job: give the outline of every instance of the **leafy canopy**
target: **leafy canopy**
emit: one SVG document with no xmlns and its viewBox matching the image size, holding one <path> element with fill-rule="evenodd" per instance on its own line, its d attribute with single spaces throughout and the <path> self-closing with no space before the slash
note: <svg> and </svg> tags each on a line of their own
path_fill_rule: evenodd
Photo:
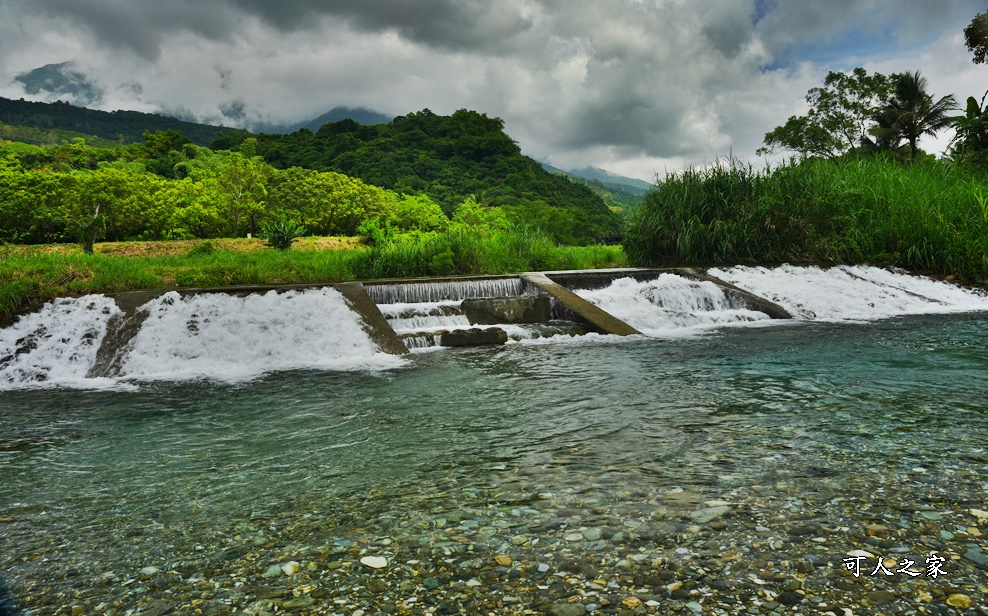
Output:
<svg viewBox="0 0 988 616">
<path fill-rule="evenodd" d="M 869 75 L 864 68 L 856 68 L 850 73 L 828 72 L 823 86 L 810 89 L 805 97 L 810 109 L 805 116 L 793 116 L 783 125 L 766 134 L 764 139 L 765 147 L 759 149 L 758 154 L 773 153 L 779 151 L 793 151 L 801 154 L 834 158 L 856 150 L 867 133 L 876 110 L 891 99 L 898 75 L 887 76 L 879 73 Z"/>
<path fill-rule="evenodd" d="M 988 11 L 975 16 L 970 23 L 964 30 L 965 41 L 968 49 L 973 53 L 973 63 L 980 64 L 988 62 Z"/>
</svg>

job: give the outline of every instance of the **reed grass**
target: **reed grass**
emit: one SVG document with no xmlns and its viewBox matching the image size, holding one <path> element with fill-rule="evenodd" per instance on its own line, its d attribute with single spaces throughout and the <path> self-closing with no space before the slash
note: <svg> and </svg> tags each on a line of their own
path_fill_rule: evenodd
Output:
<svg viewBox="0 0 988 616">
<path fill-rule="evenodd" d="M 793 262 L 865 263 L 885 264 L 979 281 L 988 279 L 988 176 L 943 160 L 906 165 L 882 157 L 836 161 L 818 160 L 790 161 L 761 172 L 735 161 L 672 175 L 650 193 L 630 222 L 624 246 L 633 265 L 721 265 Z"/>
<path fill-rule="evenodd" d="M 153 246 L 144 246 L 143 255 L 135 256 L 122 249 L 102 254 L 99 245 L 94 255 L 84 255 L 80 251 L 48 246 L 0 246 L 0 323 L 9 323 L 16 315 L 26 313 L 57 297 L 142 290 L 278 284 L 325 284 L 354 280 L 458 274 L 496 274 L 554 269 L 583 269 L 620 266 L 626 263 L 621 246 L 559 247 L 541 233 L 504 231 L 484 234 L 456 228 L 448 232 L 399 236 L 384 246 L 282 251 L 271 249 L 247 251 L 214 247 L 215 240 L 188 244 L 185 254 L 170 254 L 172 246 L 163 246 L 156 257 Z"/>
</svg>

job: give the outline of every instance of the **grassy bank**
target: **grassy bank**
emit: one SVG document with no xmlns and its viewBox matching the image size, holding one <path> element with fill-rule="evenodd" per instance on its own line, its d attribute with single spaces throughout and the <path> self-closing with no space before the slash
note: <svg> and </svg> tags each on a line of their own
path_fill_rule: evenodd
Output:
<svg viewBox="0 0 988 616">
<path fill-rule="evenodd" d="M 630 263 L 641 266 L 696 264 L 722 265 L 793 262 L 867 263 L 891 265 L 982 281 L 988 276 L 988 178 L 948 162 L 932 161 L 907 166 L 880 158 L 842 161 L 814 160 L 787 163 L 763 173 L 739 163 L 690 170 L 669 178 L 648 196 L 630 223 L 624 243 Z"/>
<path fill-rule="evenodd" d="M 302 238 L 291 251 L 267 249 L 259 239 L 97 244 L 94 255 L 86 255 L 75 245 L 19 246 L 0 246 L 0 322 L 7 323 L 14 316 L 34 309 L 56 297 L 137 290 L 240 285 L 328 283 L 362 279 L 443 275 L 497 274 L 522 271 L 560 269 L 584 269 L 625 265 L 625 257 L 620 247 L 589 246 L 583 247 L 558 246 L 540 233 L 514 232 L 476 233 L 463 230 L 382 238 L 373 246 L 362 246 L 352 238 Z"/>
</svg>

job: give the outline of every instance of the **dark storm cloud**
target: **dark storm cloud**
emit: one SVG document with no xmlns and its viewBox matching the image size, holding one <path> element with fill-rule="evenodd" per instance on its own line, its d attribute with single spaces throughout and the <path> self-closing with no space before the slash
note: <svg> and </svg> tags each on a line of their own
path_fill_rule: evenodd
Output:
<svg viewBox="0 0 988 616">
<path fill-rule="evenodd" d="M 458 51 L 467 50 L 503 51 L 510 40 L 531 27 L 531 20 L 521 14 L 518 3 L 505 0 L 367 0 L 290 0 L 274 3 L 267 0 L 231 0 L 233 4 L 283 30 L 297 29 L 310 23 L 313 16 L 344 20 L 355 28 L 369 32 L 395 31 L 405 39 L 431 47 Z"/>
<path fill-rule="evenodd" d="M 825 3 L 795 0 L 441 0 L 0 0 L 0 90 L 5 96 L 25 94 L 13 77 L 41 66 L 73 60 L 85 77 L 105 91 L 104 107 L 185 111 L 203 121 L 249 125 L 305 121 L 336 106 L 365 107 L 395 116 L 428 107 L 441 114 L 467 107 L 504 118 L 508 131 L 533 155 L 574 161 L 576 167 L 603 160 L 708 160 L 728 151 L 753 154 L 763 135 L 791 115 L 802 113 L 805 90 L 820 84 L 827 71 L 864 66 L 884 73 L 920 69 L 934 80 L 948 73 L 955 81 L 931 84 L 936 92 L 968 94 L 953 83 L 979 82 L 980 78 L 961 78 L 953 63 L 973 71 L 959 34 L 973 15 L 984 10 L 983 0 L 834 0 Z M 910 51 L 927 49 L 936 41 L 936 56 Z"/>
<path fill-rule="evenodd" d="M 326 21 L 345 23 L 358 30 L 373 33 L 394 31 L 407 40 L 440 49 L 502 51 L 513 37 L 529 28 L 531 24 L 510 0 L 360 0 L 280 0 L 216 0 L 209 2 L 185 0 L 91 0 L 17 0 L 27 12 L 47 15 L 63 22 L 68 27 L 84 26 L 101 42 L 114 47 L 130 49 L 146 59 L 157 59 L 162 44 L 172 33 L 184 31 L 212 40 L 228 40 L 241 33 L 244 17 L 254 17 L 271 27 L 286 33 L 317 28 Z"/>
<path fill-rule="evenodd" d="M 34 16 L 47 15 L 68 30 L 81 26 L 90 30 L 99 43 L 113 47 L 130 49 L 145 59 L 157 59 L 162 42 L 177 31 L 184 31 L 212 39 L 227 38 L 237 27 L 235 15 L 223 3 L 188 0 L 169 0 L 165 2 L 150 0 L 32 0 L 28 3 L 21 0 L 10 4 L 20 4 L 26 14 Z"/>
</svg>

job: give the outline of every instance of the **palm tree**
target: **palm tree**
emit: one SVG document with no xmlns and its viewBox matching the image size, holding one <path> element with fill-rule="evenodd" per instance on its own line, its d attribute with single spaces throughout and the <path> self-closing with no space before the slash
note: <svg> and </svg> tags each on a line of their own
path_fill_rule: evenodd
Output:
<svg viewBox="0 0 988 616">
<path fill-rule="evenodd" d="M 901 139 L 908 142 L 911 160 L 916 160 L 918 153 L 917 141 L 924 135 L 932 136 L 953 124 L 953 119 L 949 114 L 950 110 L 958 109 L 954 95 L 948 95 L 935 102 L 927 91 L 928 81 L 917 72 L 898 75 L 893 98 L 878 113 L 875 118 L 877 125 L 869 132 L 877 138 L 877 142 L 890 149 L 895 149 Z"/>
</svg>

